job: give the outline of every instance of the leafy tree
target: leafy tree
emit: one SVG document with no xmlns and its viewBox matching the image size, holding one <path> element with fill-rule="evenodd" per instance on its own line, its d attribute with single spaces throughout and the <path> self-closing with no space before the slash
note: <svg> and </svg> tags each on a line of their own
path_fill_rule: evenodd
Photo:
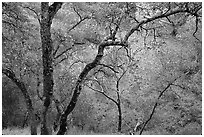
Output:
<svg viewBox="0 0 204 137">
<path fill-rule="evenodd" d="M 201 87 L 200 83 L 201 65 L 201 13 L 202 7 L 201 3 L 193 2 L 143 3 L 126 2 L 122 3 L 109 2 L 107 3 L 63 3 L 59 2 L 49 3 L 3 3 L 3 32 L 2 36 L 3 44 L 3 73 L 5 74 L 17 84 L 24 96 L 27 105 L 29 109 L 34 111 L 34 107 L 42 111 L 42 121 L 41 134 L 52 134 L 53 118 L 53 113 L 56 113 L 57 125 L 59 125 L 59 130 L 56 134 L 65 134 L 67 130 L 67 118 L 72 117 L 76 126 L 79 122 L 83 125 L 88 122 L 81 115 L 87 116 L 87 119 L 91 119 L 84 110 L 88 109 L 94 116 L 94 121 L 101 122 L 109 113 L 112 117 L 116 115 L 113 108 L 113 103 L 117 105 L 118 111 L 118 132 L 122 131 L 123 126 L 125 132 L 134 127 L 134 132 L 140 130 L 140 134 L 146 134 L 152 130 L 159 130 L 174 134 L 182 133 L 182 128 L 187 127 L 194 121 L 194 125 L 199 125 L 199 118 L 192 120 L 192 117 L 199 117 L 199 110 L 201 109 L 192 103 L 190 108 L 186 103 L 190 100 L 196 101 L 200 104 Z M 87 86 L 101 93 L 81 95 L 80 102 L 78 99 L 80 94 L 87 91 L 92 92 L 85 87 Z M 97 114 L 99 107 L 104 104 L 101 114 Z M 87 102 L 83 105 L 76 106 L 78 101 L 81 105 L 81 101 Z M 105 101 L 99 101 L 98 98 L 103 98 L 107 97 Z M 117 122 L 103 123 L 109 125 L 113 125 Z M 164 125 L 174 125 L 174 129 L 169 127 Z M 109 105 L 107 99 L 113 100 Z M 173 111 L 175 106 L 180 109 Z M 166 120 L 170 117 L 173 122 Z M 101 91 L 106 89 L 107 87 L 107 93 Z M 77 115 L 80 110 L 84 112 Z M 183 120 L 178 120 L 180 116 Z M 184 123 L 179 126 L 179 122 Z M 168 112 L 169 116 L 164 115 Z M 53 107 L 52 102 L 55 103 Z"/>
<path fill-rule="evenodd" d="M 18 3 L 3 3 L 2 6 L 3 10 L 2 15 L 3 13 L 3 40 L 3 67 L 2 72 L 14 82 L 18 87 L 21 91 L 24 97 L 26 104 L 27 109 L 28 109 L 31 128 L 31 134 L 37 134 L 36 123 L 36 118 L 31 98 L 28 92 L 28 88 L 27 88 L 23 78 L 24 78 L 26 69 L 26 64 L 25 66 L 26 59 L 24 59 L 24 55 L 26 58 L 28 54 L 25 53 L 29 50 L 25 42 L 28 38 L 26 35 L 28 34 L 29 36 L 29 32 L 27 34 L 26 23 L 28 20 L 26 16 L 24 16 L 23 12 Z M 16 68 L 12 70 L 11 68 Z M 23 26 L 25 25 L 26 27 Z M 13 33 L 8 33 L 11 32 Z"/>
</svg>

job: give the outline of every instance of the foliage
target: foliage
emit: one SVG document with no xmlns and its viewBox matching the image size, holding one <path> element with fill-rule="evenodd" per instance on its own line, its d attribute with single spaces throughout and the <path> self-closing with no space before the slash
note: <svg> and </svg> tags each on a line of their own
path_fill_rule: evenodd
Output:
<svg viewBox="0 0 204 137">
<path fill-rule="evenodd" d="M 71 110 L 66 118 L 68 125 L 68 129 L 67 134 L 128 134 L 131 130 L 137 134 L 200 134 L 202 122 L 202 69 L 202 24 L 202 5 L 198 2 L 115 2 L 94 3 L 84 2 L 78 3 L 63 3 L 62 6 L 53 18 L 51 26 L 52 51 L 51 53 L 53 73 L 53 94 L 51 97 L 49 118 L 51 124 L 59 122 L 58 115 L 62 116 L 66 110 Z M 43 91 L 43 73 L 42 42 L 40 37 L 41 19 L 41 12 L 40 3 L 16 3 L 2 2 L 2 68 L 10 68 L 15 74 L 18 79 L 23 82 L 32 101 L 34 110 L 42 117 L 43 111 L 43 106 L 45 95 Z M 25 101 L 21 92 L 17 90 L 15 85 L 3 75 L 2 106 L 3 127 L 9 127 L 22 125 L 22 121 L 26 113 Z M 119 122 L 118 118 L 119 112 L 118 105 L 121 109 L 122 116 L 121 133 L 118 133 L 117 127 Z M 73 109 L 69 107 L 70 102 L 73 102 L 77 105 Z M 139 122 L 138 129 L 133 130 L 136 126 Z"/>
</svg>

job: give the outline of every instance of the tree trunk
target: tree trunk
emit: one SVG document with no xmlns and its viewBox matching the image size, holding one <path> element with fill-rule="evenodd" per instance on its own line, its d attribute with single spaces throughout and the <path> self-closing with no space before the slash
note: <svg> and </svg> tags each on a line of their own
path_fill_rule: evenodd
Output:
<svg viewBox="0 0 204 137">
<path fill-rule="evenodd" d="M 50 30 L 51 26 L 51 22 L 49 20 L 49 16 L 48 11 L 49 7 L 48 3 L 42 3 L 41 6 L 42 15 L 41 16 L 40 31 L 41 35 L 42 49 L 43 69 L 43 91 L 45 99 L 44 102 L 44 107 L 42 123 L 41 132 L 42 135 L 47 135 L 51 134 L 51 132 L 49 128 L 49 125 L 47 125 L 47 117 L 49 109 L 51 102 L 51 98 L 53 94 L 53 84 L 54 86 L 53 79 L 53 68 L 52 64 L 53 60 L 52 53 L 53 48 L 52 47 L 51 33 Z"/>
<path fill-rule="evenodd" d="M 117 96 L 117 104 L 116 104 L 118 108 L 118 132 L 121 132 L 122 124 L 122 116 L 121 105 L 120 96 L 119 83 L 121 79 L 124 75 L 126 72 L 125 70 L 122 75 L 121 75 L 117 81 L 116 87 L 117 91 L 116 90 Z"/>
<path fill-rule="evenodd" d="M 80 94 L 82 89 L 82 85 L 85 78 L 89 72 L 99 64 L 103 56 L 104 52 L 104 48 L 108 46 L 115 45 L 119 45 L 124 46 L 124 43 L 123 43 L 116 41 L 105 41 L 101 43 L 100 42 L 97 55 L 93 61 L 85 66 L 85 67 L 79 76 L 77 81 L 76 84 L 73 95 L 70 102 L 65 111 L 62 115 L 61 118 L 60 124 L 60 128 L 57 134 L 59 135 L 63 135 L 66 133 L 67 125 L 67 121 L 66 123 L 67 117 L 73 110 L 76 104 L 78 98 Z"/>
<path fill-rule="evenodd" d="M 33 109 L 32 102 L 29 95 L 27 90 L 25 84 L 15 76 L 15 74 L 12 70 L 8 69 L 4 69 L 6 68 L 2 69 L 2 72 L 16 84 L 23 94 L 23 95 L 25 99 L 27 109 L 29 114 L 28 113 L 29 117 L 29 123 L 31 127 L 31 135 L 37 135 L 37 125 L 36 127 L 33 123 L 35 120 L 34 107 Z"/>
<path fill-rule="evenodd" d="M 118 110 L 118 132 L 121 132 L 122 124 L 122 113 L 120 103 L 117 104 Z"/>
<path fill-rule="evenodd" d="M 60 124 L 60 128 L 57 134 L 60 135 L 64 135 L 66 133 L 67 125 L 67 117 L 73 110 L 75 106 L 79 95 L 82 89 L 82 83 L 84 79 L 90 70 L 94 68 L 97 64 L 97 63 L 91 63 L 87 65 L 82 72 L 79 77 L 77 81 L 76 86 L 74 90 L 74 93 L 71 100 L 64 113 L 62 114 Z"/>
<path fill-rule="evenodd" d="M 39 119 L 35 116 L 35 113 L 31 112 L 30 113 L 30 119 L 29 117 L 30 121 L 31 125 L 30 123 L 31 129 L 31 135 L 37 135 L 37 128 L 40 122 L 39 123 Z"/>
<path fill-rule="evenodd" d="M 49 125 L 50 120 L 48 118 L 49 113 L 51 110 L 51 106 L 50 106 L 52 101 L 53 91 L 54 82 L 53 81 L 53 56 L 52 51 L 53 53 L 53 47 L 51 37 L 51 32 L 50 32 L 52 21 L 54 17 L 54 16 L 61 7 L 62 3 L 60 2 L 54 2 L 50 7 L 48 2 L 42 2 L 41 5 L 41 13 L 40 30 L 42 47 L 42 51 L 43 69 L 43 91 L 44 95 L 43 95 L 45 99 L 44 100 L 44 107 L 42 125 L 41 130 L 41 134 L 43 135 L 47 135 L 52 134 L 52 129 L 50 123 Z"/>
</svg>

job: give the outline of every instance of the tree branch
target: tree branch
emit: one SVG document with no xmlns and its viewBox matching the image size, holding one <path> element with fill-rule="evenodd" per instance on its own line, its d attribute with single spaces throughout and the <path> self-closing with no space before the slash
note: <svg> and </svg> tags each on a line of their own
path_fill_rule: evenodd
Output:
<svg viewBox="0 0 204 137">
<path fill-rule="evenodd" d="M 49 20 L 52 20 L 57 12 L 61 7 L 63 3 L 61 2 L 55 2 L 51 5 L 50 5 L 48 10 L 49 14 Z"/>
<path fill-rule="evenodd" d="M 56 66 L 65 60 L 69 58 L 67 56 L 65 57 L 58 62 L 53 65 Z"/>
<path fill-rule="evenodd" d="M 69 33 L 71 30 L 72 30 L 85 20 L 88 19 L 90 19 L 90 17 L 84 17 L 83 19 L 79 19 L 81 20 L 79 21 L 68 30 Z"/>
<path fill-rule="evenodd" d="M 164 93 L 176 80 L 182 76 L 180 76 L 176 78 L 166 86 L 166 88 L 162 91 L 160 93 L 155 104 L 149 117 L 145 123 L 144 124 L 139 134 L 141 135 L 144 129 L 148 123 L 151 119 L 153 115 L 155 112 L 156 108 L 158 104 L 158 101 Z"/>
<path fill-rule="evenodd" d="M 186 89 L 186 88 L 180 85 L 174 84 L 171 85 L 174 86 L 175 86 L 180 88 L 184 90 Z"/>
<path fill-rule="evenodd" d="M 21 80 L 17 78 L 14 72 L 9 68 L 4 68 L 2 69 L 2 73 L 3 73 L 15 83 L 21 91 L 22 92 L 26 102 L 27 109 L 29 110 L 33 110 L 32 103 L 32 102 L 29 95 L 25 85 Z"/>
<path fill-rule="evenodd" d="M 79 16 L 80 20 L 82 20 L 82 17 L 79 13 L 74 6 L 72 7 L 76 14 Z"/>
<path fill-rule="evenodd" d="M 56 48 L 53 52 L 53 56 L 54 58 L 56 54 L 60 47 L 60 44 L 58 44 Z"/>
<path fill-rule="evenodd" d="M 196 27 L 194 32 L 193 35 L 199 42 L 201 42 L 200 39 L 199 39 L 194 35 L 197 33 L 198 29 L 198 17 L 196 15 L 196 21 L 195 19 L 196 24 L 195 28 Z"/>
<path fill-rule="evenodd" d="M 89 16 L 82 18 L 82 17 L 79 13 L 75 8 L 74 6 L 73 9 L 79 17 L 80 20 L 73 26 L 67 31 L 70 32 L 72 30 L 85 20 L 88 19 L 92 18 L 91 17 L 87 17 Z"/>
<path fill-rule="evenodd" d="M 72 47 L 70 47 L 66 49 L 55 57 L 53 58 L 55 59 L 59 58 L 59 57 L 68 51 L 72 49 Z"/>
<path fill-rule="evenodd" d="M 124 42 L 127 42 L 128 38 L 136 31 L 138 31 L 139 28 L 143 25 L 150 22 L 155 20 L 158 19 L 166 17 L 179 13 L 185 12 L 189 13 L 193 15 L 196 15 L 187 9 L 178 9 L 173 11 L 172 11 L 168 13 L 169 12 L 165 12 L 165 13 L 160 15 L 156 15 L 150 18 L 148 18 L 144 20 L 141 21 L 127 33 L 124 38 Z M 200 9 L 199 7 L 198 9 Z"/>
<path fill-rule="evenodd" d="M 98 64 L 104 67 L 106 67 L 112 70 L 113 72 L 118 73 L 120 73 L 113 68 L 107 65 L 103 64 Z"/>
<path fill-rule="evenodd" d="M 110 97 L 106 94 L 105 93 L 105 92 L 95 89 L 91 87 L 87 84 L 86 85 L 87 87 L 97 92 L 102 94 L 106 97 L 112 101 L 116 104 L 118 104 L 118 102 L 114 100 L 114 99 Z"/>
<path fill-rule="evenodd" d="M 38 13 L 34 10 L 35 9 L 27 6 L 22 6 L 20 7 L 28 9 L 33 12 L 34 12 L 34 13 L 36 16 L 39 23 L 40 23 L 40 17 Z"/>
<path fill-rule="evenodd" d="M 75 61 L 70 65 L 69 70 L 74 64 L 79 63 L 83 63 L 87 64 L 87 62 L 81 60 L 77 60 Z"/>
<path fill-rule="evenodd" d="M 124 76 L 128 69 L 126 70 L 125 70 L 119 78 L 118 78 L 116 86 L 117 91 L 119 91 L 119 83 L 123 76 Z"/>
<path fill-rule="evenodd" d="M 101 59 L 103 58 L 104 52 L 105 47 L 112 46 L 127 46 L 127 43 L 122 42 L 118 41 L 104 41 L 100 43 L 98 48 L 98 52 L 95 58 L 91 63 L 87 64 L 83 70 L 78 77 L 75 88 L 73 92 L 73 95 L 69 104 L 66 108 L 65 112 L 63 114 L 61 119 L 61 123 L 60 128 L 57 134 L 60 135 L 65 133 L 66 131 L 67 124 L 66 123 L 66 119 L 68 115 L 72 112 L 75 107 L 77 101 L 82 89 L 82 85 L 85 79 L 89 72 L 99 64 L 100 64 Z"/>
</svg>

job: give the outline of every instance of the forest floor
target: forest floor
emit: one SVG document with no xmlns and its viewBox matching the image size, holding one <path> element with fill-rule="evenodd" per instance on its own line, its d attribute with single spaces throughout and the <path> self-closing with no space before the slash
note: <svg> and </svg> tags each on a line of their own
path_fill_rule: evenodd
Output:
<svg viewBox="0 0 204 137">
<path fill-rule="evenodd" d="M 29 127 L 25 128 L 11 127 L 10 128 L 4 129 L 2 129 L 2 135 L 30 135 L 30 131 Z M 67 133 L 67 134 L 72 135 L 112 135 L 110 134 L 114 135 L 114 133 L 96 133 L 89 131 L 84 130 L 80 130 L 77 128 L 72 128 L 68 130 Z M 38 135 L 40 135 L 40 126 L 38 129 Z M 53 133 L 54 136 L 57 133 Z M 116 136 L 116 133 L 115 134 Z"/>
<path fill-rule="evenodd" d="M 71 127 L 73 128 L 69 128 L 68 132 L 67 130 L 67 135 L 125 135 L 123 134 L 117 133 L 113 133 L 109 131 L 108 133 L 108 131 L 105 133 L 96 133 L 92 131 L 82 130 L 76 127 Z M 30 129 L 29 127 L 23 128 L 14 127 L 10 127 L 6 129 L 2 129 L 2 135 L 30 135 Z M 202 132 L 202 128 L 193 126 L 194 125 L 188 126 L 176 134 L 179 135 L 200 135 Z M 141 134 L 144 135 L 171 135 L 166 132 L 162 132 L 162 130 L 156 129 L 149 131 L 145 131 Z M 40 135 L 40 125 L 38 128 L 38 135 Z M 53 135 L 56 135 L 56 133 L 53 133 Z M 138 133 L 134 134 L 136 135 L 140 134 Z M 128 135 L 128 134 L 129 133 L 125 134 Z"/>
<path fill-rule="evenodd" d="M 23 128 L 25 129 L 19 128 L 8 128 L 6 129 L 2 129 L 2 135 L 30 135 L 30 131 L 29 128 Z"/>
</svg>

